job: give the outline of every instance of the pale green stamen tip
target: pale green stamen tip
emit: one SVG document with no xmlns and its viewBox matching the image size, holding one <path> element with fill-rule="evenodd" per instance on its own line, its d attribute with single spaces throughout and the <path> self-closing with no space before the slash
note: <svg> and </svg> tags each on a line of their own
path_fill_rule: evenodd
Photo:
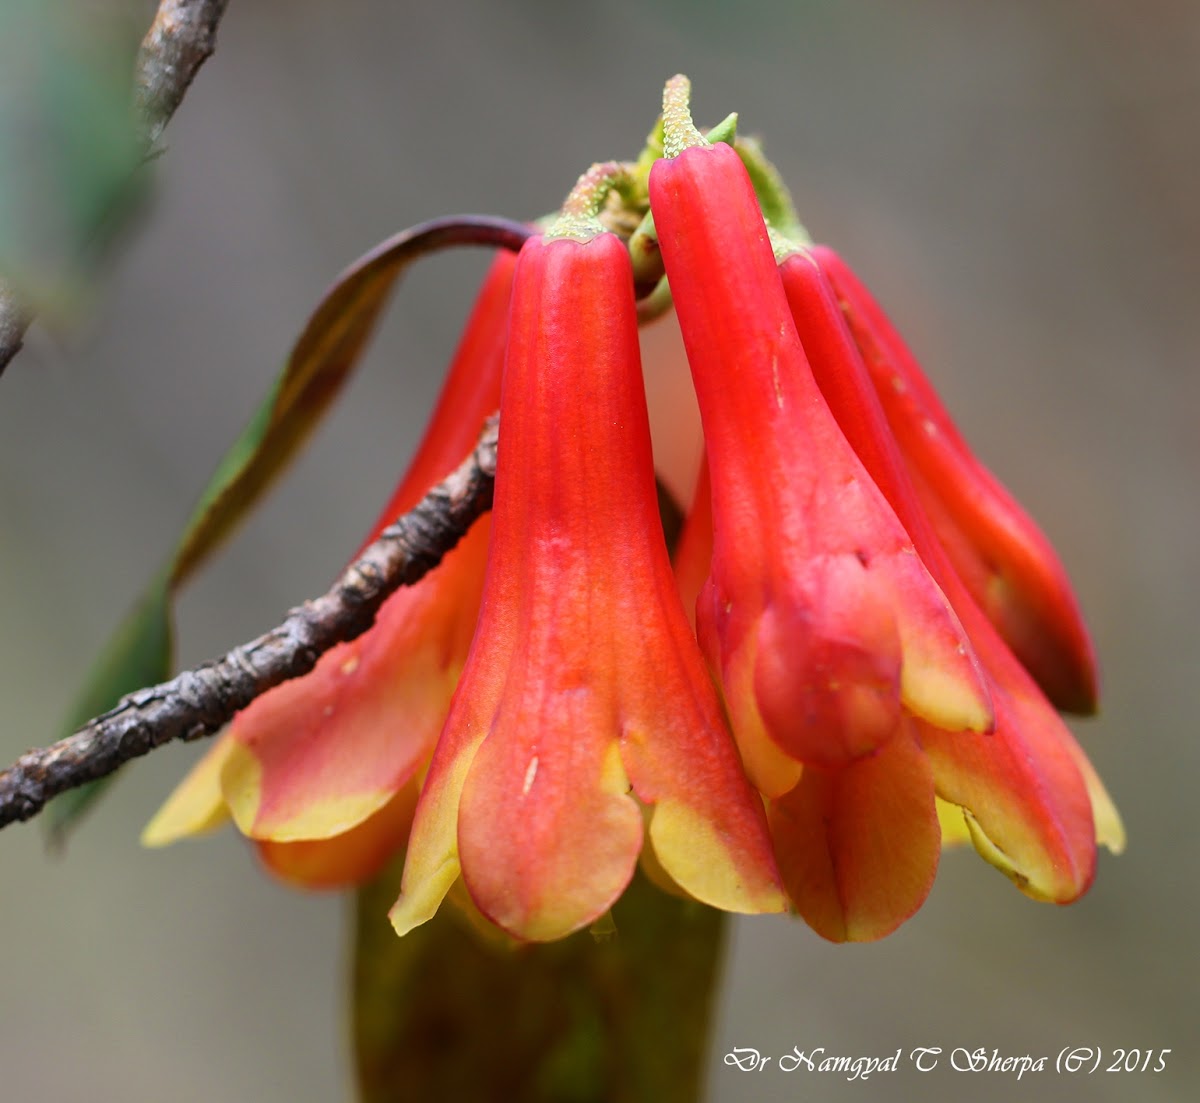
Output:
<svg viewBox="0 0 1200 1103">
<path fill-rule="evenodd" d="M 596 919 L 591 925 L 589 930 L 596 943 L 606 942 L 614 938 L 618 934 L 616 923 L 610 910 Z"/>
<path fill-rule="evenodd" d="M 632 181 L 630 166 L 620 162 L 611 161 L 595 164 L 579 178 L 563 205 L 560 214 L 544 235 L 547 239 L 562 238 L 587 241 L 605 231 L 598 217 L 611 191 L 629 187 Z"/>
<path fill-rule="evenodd" d="M 681 74 L 670 79 L 665 86 L 663 101 L 664 154 L 666 158 L 676 157 L 685 149 L 710 144 L 694 125 L 690 109 L 691 84 L 687 77 Z"/>
</svg>

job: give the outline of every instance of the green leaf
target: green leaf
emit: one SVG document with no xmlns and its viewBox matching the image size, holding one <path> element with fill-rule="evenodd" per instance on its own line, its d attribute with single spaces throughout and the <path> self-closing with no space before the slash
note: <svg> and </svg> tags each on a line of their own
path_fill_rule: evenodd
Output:
<svg viewBox="0 0 1200 1103">
<path fill-rule="evenodd" d="M 144 686 L 162 682 L 169 676 L 172 664 L 173 636 L 167 580 L 165 574 L 155 580 L 96 661 L 69 713 L 66 734 L 74 730 L 93 717 L 112 707 L 122 696 Z M 106 790 L 116 775 L 112 775 L 63 794 L 47 805 L 45 822 L 52 844 L 62 846 L 69 830 Z"/>
<path fill-rule="evenodd" d="M 638 874 L 612 912 L 616 932 L 604 938 L 584 931 L 556 943 L 513 945 L 480 936 L 449 902 L 430 922 L 400 939 L 386 917 L 398 891 L 399 867 L 358 892 L 353 987 L 353 1026 L 361 1103 L 398 1103 L 405 1100 L 468 1099 L 478 1103 L 684 1103 L 699 1097 L 724 928 L 723 913 L 661 892 Z"/>
</svg>

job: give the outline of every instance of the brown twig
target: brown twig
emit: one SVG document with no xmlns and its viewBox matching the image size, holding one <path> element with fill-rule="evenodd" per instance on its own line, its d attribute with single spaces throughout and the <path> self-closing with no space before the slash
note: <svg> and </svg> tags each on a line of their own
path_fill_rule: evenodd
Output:
<svg viewBox="0 0 1200 1103">
<path fill-rule="evenodd" d="M 125 696 L 116 706 L 58 743 L 27 753 L 0 774 L 0 827 L 35 816 L 53 796 L 114 772 L 121 764 L 174 740 L 191 740 L 216 733 L 241 709 L 270 688 L 309 672 L 324 652 L 367 631 L 386 598 L 398 587 L 415 583 L 432 569 L 491 505 L 499 421 L 493 416 L 485 425 L 474 452 L 411 511 L 396 521 L 349 567 L 326 594 L 291 611 L 280 626 L 224 656 L 166 682 Z"/>
<path fill-rule="evenodd" d="M 229 0 L 161 0 L 152 24 L 139 49 L 134 70 L 135 125 L 144 156 L 149 155 L 178 106 L 200 67 L 214 51 L 216 30 Z M 7 287 L 0 283 L 0 375 L 20 349 L 33 316 L 31 310 Z"/>
<path fill-rule="evenodd" d="M 140 136 L 148 150 L 157 141 L 166 125 L 178 107 L 198 70 L 214 51 L 217 27 L 229 0 L 161 0 L 154 20 L 141 45 L 134 69 L 135 98 Z"/>
</svg>

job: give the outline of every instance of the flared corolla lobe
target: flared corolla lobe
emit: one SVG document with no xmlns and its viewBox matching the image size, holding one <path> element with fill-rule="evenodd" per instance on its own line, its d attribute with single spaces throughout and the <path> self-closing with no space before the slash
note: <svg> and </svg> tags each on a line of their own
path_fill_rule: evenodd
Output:
<svg viewBox="0 0 1200 1103">
<path fill-rule="evenodd" d="M 513 296 L 491 539 L 481 615 L 467 663 L 417 809 L 401 894 L 391 918 L 401 933 L 430 917 L 459 874 L 484 916 L 519 939 L 558 938 L 599 918 L 625 889 L 646 839 L 653 852 L 651 868 L 700 901 L 733 911 L 779 911 L 784 905 L 761 802 L 743 775 L 717 696 L 677 595 L 658 517 L 628 254 L 619 238 L 600 232 L 589 241 L 532 239 L 521 253 Z"/>
</svg>

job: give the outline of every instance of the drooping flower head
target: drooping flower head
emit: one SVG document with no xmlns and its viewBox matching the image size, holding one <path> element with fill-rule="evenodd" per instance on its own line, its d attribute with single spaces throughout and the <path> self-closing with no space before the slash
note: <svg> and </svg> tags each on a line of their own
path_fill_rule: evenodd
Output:
<svg viewBox="0 0 1200 1103">
<path fill-rule="evenodd" d="M 677 596 L 658 517 L 628 252 L 619 238 L 586 221 L 567 220 L 552 234 L 528 241 L 517 264 L 503 392 L 492 531 L 482 609 L 468 661 L 420 797 L 394 923 L 401 932 L 429 918 L 460 873 L 472 898 L 485 917 L 520 939 L 558 938 L 597 919 L 625 889 L 645 844 L 652 872 L 706 903 L 736 911 L 773 911 L 783 907 L 761 803 L 744 777 L 715 692 Z"/>
<path fill-rule="evenodd" d="M 1094 653 L 1064 570 L 1045 537 L 971 452 L 889 320 L 841 258 L 805 240 L 775 172 L 754 143 L 707 142 L 690 123 L 685 77 L 668 82 L 663 125 L 636 166 L 599 165 L 583 177 L 552 228 L 494 266 L 424 442 L 379 525 L 409 506 L 470 449 L 484 415 L 502 409 L 493 512 L 423 583 L 390 599 L 369 634 L 326 655 L 315 670 L 247 708 L 146 830 L 156 843 L 233 818 L 275 872 L 316 887 L 367 879 L 407 843 L 403 882 L 390 919 L 401 934 L 431 918 L 449 892 L 517 940 L 554 940 L 598 920 L 622 893 L 639 863 L 658 885 L 726 911 L 796 911 L 820 934 L 835 941 L 881 938 L 913 914 L 929 893 L 947 835 L 962 835 L 1033 898 L 1066 903 L 1092 883 L 1098 841 L 1120 850 L 1121 822 L 1097 775 L 1052 706 L 1092 711 L 1097 683 Z M 673 302 L 702 421 L 705 458 L 672 569 L 660 516 L 638 341 L 639 315 Z M 669 493 L 691 485 L 695 462 L 691 419 L 680 416 L 667 458 Z"/>
<path fill-rule="evenodd" d="M 694 507 L 702 525 L 711 510 L 711 572 L 696 609 L 701 638 L 721 678 L 750 774 L 767 796 L 778 862 L 792 903 L 818 932 L 832 939 L 867 939 L 886 934 L 916 910 L 931 886 L 940 845 L 935 793 L 959 808 L 978 850 L 1036 898 L 1067 902 L 1091 884 L 1097 838 L 1120 849 L 1120 822 L 1090 763 L 970 596 L 917 497 L 837 304 L 807 254 L 788 256 L 780 270 L 748 175 L 731 148 L 706 145 L 684 129 L 676 156 L 656 165 L 650 181 L 654 216 L 698 391 L 712 475 L 711 499 Z M 1051 617 L 1075 609 L 1055 558 L 1010 557 L 1025 591 L 1054 595 Z M 1040 651 L 1039 669 L 1086 670 L 1088 651 L 1078 616 Z M 681 581 L 696 577 L 695 537 L 688 526 L 680 550 Z M 904 670 L 931 672 L 928 695 L 905 691 Z M 972 698 L 971 688 L 996 728 L 962 709 Z M 892 571 L 890 586 L 868 576 L 877 563 Z M 834 708 L 811 707 L 815 684 Z M 896 631 L 906 615 L 923 630 Z"/>
<path fill-rule="evenodd" d="M 813 245 L 809 253 L 837 295 L 840 308 L 869 374 L 919 501 L 958 576 L 1005 641 L 1057 709 L 1087 714 L 1096 710 L 1099 683 L 1095 651 L 1067 575 L 1049 540 L 995 476 L 980 462 L 958 430 L 911 351 L 876 300 L 839 255 L 827 246 Z"/>
</svg>

